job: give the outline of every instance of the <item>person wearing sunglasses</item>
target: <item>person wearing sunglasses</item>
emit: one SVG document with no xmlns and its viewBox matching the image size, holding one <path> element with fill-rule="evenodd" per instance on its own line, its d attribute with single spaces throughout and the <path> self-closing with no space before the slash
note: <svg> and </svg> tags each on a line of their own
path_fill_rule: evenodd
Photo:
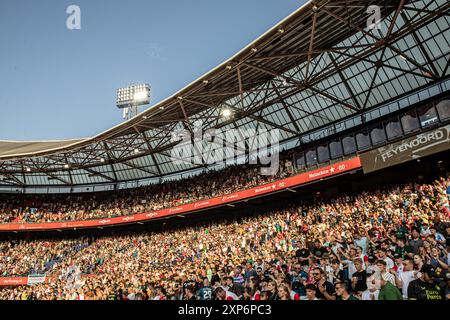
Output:
<svg viewBox="0 0 450 320">
<path fill-rule="evenodd" d="M 360 300 L 350 293 L 349 294 L 348 286 L 346 282 L 337 282 L 335 286 L 337 298 L 339 300 Z"/>
<path fill-rule="evenodd" d="M 326 280 L 326 276 L 324 271 L 320 268 L 314 268 L 311 273 L 313 282 L 317 287 L 317 291 L 316 295 L 318 299 L 325 300 L 336 300 L 336 299 L 335 292 L 336 294 L 335 288 L 332 283 Z"/>
</svg>

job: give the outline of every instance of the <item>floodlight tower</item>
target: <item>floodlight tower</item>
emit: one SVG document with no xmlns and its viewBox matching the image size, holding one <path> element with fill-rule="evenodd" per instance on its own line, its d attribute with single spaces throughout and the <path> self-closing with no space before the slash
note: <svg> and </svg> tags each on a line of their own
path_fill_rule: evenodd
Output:
<svg viewBox="0 0 450 320">
<path fill-rule="evenodd" d="M 151 89 L 150 85 L 146 84 L 142 84 L 140 85 L 134 85 L 127 87 L 118 89 L 117 94 L 116 105 L 118 108 L 123 110 L 123 118 L 127 120 L 132 118 L 139 113 L 139 106 L 150 104 Z"/>
</svg>

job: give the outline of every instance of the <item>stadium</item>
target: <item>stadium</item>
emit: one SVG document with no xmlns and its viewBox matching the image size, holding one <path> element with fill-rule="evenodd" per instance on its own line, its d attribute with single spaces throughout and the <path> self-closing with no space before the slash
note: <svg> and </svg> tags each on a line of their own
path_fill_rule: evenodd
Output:
<svg viewBox="0 0 450 320">
<path fill-rule="evenodd" d="M 450 2 L 443 0 L 316 0 L 307 2 L 232 57 L 172 95 L 114 127 L 89 138 L 52 141 L 0 141 L 0 300 L 446 300 L 450 299 Z M 118 105 L 123 97 L 119 90 Z"/>
</svg>

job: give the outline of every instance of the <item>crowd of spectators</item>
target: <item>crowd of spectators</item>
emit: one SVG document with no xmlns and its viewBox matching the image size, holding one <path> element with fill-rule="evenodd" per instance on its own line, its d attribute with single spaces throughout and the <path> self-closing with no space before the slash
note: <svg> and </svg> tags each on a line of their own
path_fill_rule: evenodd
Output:
<svg viewBox="0 0 450 320">
<path fill-rule="evenodd" d="M 174 227 L 153 232 L 141 232 L 132 234 L 57 240 L 21 240 L 0 242 L 0 277 L 22 276 L 35 273 L 45 273 L 50 282 L 30 286 L 8 287 L 0 289 L 0 299 L 43 300 L 200 300 L 390 300 L 414 299 L 425 300 L 450 299 L 450 210 L 447 189 L 450 184 L 450 176 L 442 176 L 430 183 L 417 182 L 363 191 L 333 198 L 298 201 L 286 204 L 275 211 L 249 213 L 239 219 L 215 218 L 202 224 Z"/>
<path fill-rule="evenodd" d="M 260 167 L 251 165 L 239 165 L 228 167 L 222 170 L 211 171 L 181 180 L 176 180 L 144 186 L 138 188 L 92 194 L 35 196 L 27 195 L 19 197 L 8 195 L 0 197 L 0 223 L 35 223 L 63 221 L 74 221 L 109 218 L 139 214 L 177 206 L 197 201 L 216 197 L 275 181 L 291 175 L 294 171 L 289 161 L 283 161 L 277 174 L 265 176 L 260 174 Z"/>
</svg>

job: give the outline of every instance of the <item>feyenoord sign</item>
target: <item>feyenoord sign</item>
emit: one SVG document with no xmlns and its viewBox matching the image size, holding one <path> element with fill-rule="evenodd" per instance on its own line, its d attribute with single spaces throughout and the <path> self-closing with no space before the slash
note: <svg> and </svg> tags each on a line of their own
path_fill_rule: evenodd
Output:
<svg viewBox="0 0 450 320">
<path fill-rule="evenodd" d="M 364 153 L 360 155 L 364 173 L 368 173 L 409 161 L 417 159 L 450 149 L 450 125 L 442 127 L 422 133 L 410 138 Z"/>
</svg>

